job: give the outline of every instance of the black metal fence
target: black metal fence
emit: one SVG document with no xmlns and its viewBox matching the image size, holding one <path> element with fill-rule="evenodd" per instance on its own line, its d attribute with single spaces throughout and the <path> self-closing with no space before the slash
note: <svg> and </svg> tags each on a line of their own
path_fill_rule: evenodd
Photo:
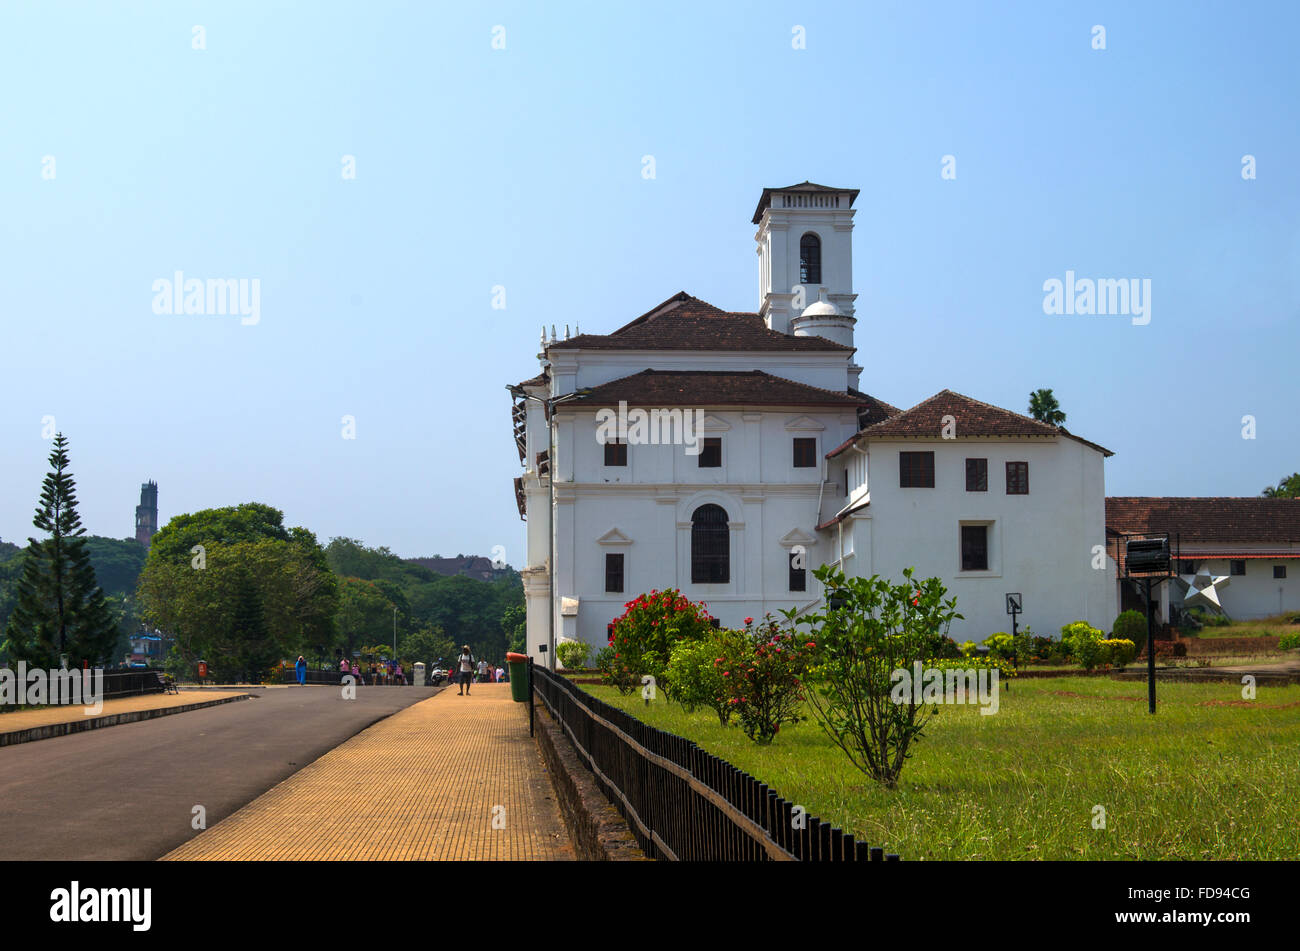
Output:
<svg viewBox="0 0 1300 951">
<path fill-rule="evenodd" d="M 541 666 L 534 667 L 534 689 L 591 770 L 602 790 L 627 820 L 641 846 L 650 857 L 680 860 L 767 861 L 875 861 L 899 859 L 805 813 L 766 785 L 690 741 L 651 726 L 589 694 Z"/>
</svg>

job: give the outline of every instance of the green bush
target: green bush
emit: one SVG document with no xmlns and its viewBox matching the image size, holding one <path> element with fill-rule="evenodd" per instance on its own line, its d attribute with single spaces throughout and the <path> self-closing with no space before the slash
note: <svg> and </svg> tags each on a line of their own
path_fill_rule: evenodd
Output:
<svg viewBox="0 0 1300 951">
<path fill-rule="evenodd" d="M 1105 663 L 1105 651 L 1101 646 L 1104 634 L 1084 621 L 1078 621 L 1061 627 L 1062 641 L 1071 656 L 1088 671 L 1094 669 Z"/>
<path fill-rule="evenodd" d="M 1102 640 L 1098 643 L 1102 649 L 1102 662 L 1112 666 L 1121 667 L 1130 663 L 1135 659 L 1137 649 L 1133 640 L 1116 638 Z"/>
<path fill-rule="evenodd" d="M 967 640 L 959 645 L 960 656 L 964 658 L 970 658 L 976 656 L 977 646 L 973 640 Z"/>
<path fill-rule="evenodd" d="M 825 613 L 797 618 L 797 623 L 810 625 L 812 633 L 805 645 L 816 643 L 817 657 L 809 676 L 816 688 L 808 692 L 809 707 L 828 738 L 847 755 L 852 764 L 887 788 L 894 789 L 913 745 L 937 710 L 914 702 L 900 704 L 892 702 L 893 672 L 927 660 L 927 647 L 935 633 L 946 635 L 953 620 L 962 618 L 939 578 L 914 580 L 912 568 L 904 569 L 901 585 L 878 577 L 847 577 L 835 566 L 823 566 L 813 571 L 827 593 Z M 785 615 L 793 619 L 793 609 Z"/>
<path fill-rule="evenodd" d="M 1008 659 L 1001 658 L 991 654 L 983 657 L 960 658 L 952 659 L 933 659 L 923 662 L 923 670 L 935 669 L 939 670 L 996 669 L 1000 671 L 1000 679 L 1010 679 L 1016 677 L 1016 670 Z"/>
<path fill-rule="evenodd" d="M 990 635 L 985 641 L 984 646 L 988 648 L 990 656 L 1009 660 L 1016 647 L 1015 639 L 1004 631 Z"/>
<path fill-rule="evenodd" d="M 1287 650 L 1300 648 L 1300 632 L 1294 632 L 1284 635 L 1279 642 L 1279 649 Z"/>
<path fill-rule="evenodd" d="M 563 641 L 556 646 L 556 654 L 565 669 L 575 670 L 585 668 L 592 647 L 584 641 Z"/>
<path fill-rule="evenodd" d="M 1117 617 L 1113 626 L 1112 639 L 1127 639 L 1136 642 L 1147 637 L 1147 619 L 1141 612 L 1134 610 L 1126 610 Z"/>
<path fill-rule="evenodd" d="M 620 653 L 612 645 L 601 649 L 595 657 L 595 666 L 605 684 L 617 688 L 621 694 L 628 694 L 639 682 L 639 677 L 628 663 L 620 657 Z"/>
<path fill-rule="evenodd" d="M 667 676 L 672 686 L 672 698 L 691 712 L 697 707 L 705 707 L 713 710 L 724 727 L 729 723 L 734 707 L 729 701 L 730 696 L 723 670 L 745 655 L 747 637 L 741 632 L 726 630 L 714 630 L 701 640 L 685 640 L 678 642 L 671 652 Z"/>
</svg>

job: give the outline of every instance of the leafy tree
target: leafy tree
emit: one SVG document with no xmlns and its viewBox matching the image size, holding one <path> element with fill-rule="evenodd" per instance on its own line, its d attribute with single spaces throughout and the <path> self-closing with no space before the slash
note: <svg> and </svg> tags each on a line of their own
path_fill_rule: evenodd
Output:
<svg viewBox="0 0 1300 951">
<path fill-rule="evenodd" d="M 896 585 L 877 576 L 848 578 L 835 566 L 821 566 L 813 572 L 825 587 L 828 606 L 824 613 L 796 619 L 794 609 L 784 612 L 789 620 L 812 627 L 811 644 L 818 652 L 810 678 L 816 686 L 806 694 L 813 715 L 828 737 L 845 752 L 852 764 L 887 788 L 895 788 L 911 748 L 938 709 L 917 702 L 912 690 L 896 698 L 894 671 L 915 671 L 914 663 L 925 663 L 932 637 L 937 632 L 945 635 L 953 619 L 959 619 L 955 599 L 943 599 L 947 591 L 937 577 L 914 582 L 912 569 L 905 569 L 903 583 Z"/>
<path fill-rule="evenodd" d="M 1066 414 L 1060 409 L 1059 404 L 1051 389 L 1044 388 L 1033 391 L 1030 395 L 1028 411 L 1034 419 L 1059 427 L 1066 422 Z"/>
<path fill-rule="evenodd" d="M 374 642 L 391 630 L 393 604 L 375 582 L 348 577 L 339 581 L 339 605 L 336 621 L 340 644 L 349 657 L 364 644 Z"/>
<path fill-rule="evenodd" d="M 522 604 L 511 604 L 505 609 L 500 623 L 507 636 L 507 646 L 509 651 L 520 653 L 526 653 L 526 607 Z"/>
<path fill-rule="evenodd" d="M 24 554 L 13 607 L 6 626 L 5 653 L 14 660 L 24 660 L 33 666 L 56 667 L 60 654 L 67 653 L 70 666 L 79 666 L 83 660 L 97 666 L 108 659 L 117 636 L 116 620 L 95 577 L 76 506 L 75 483 L 70 472 L 66 438 L 58 432 L 49 459 L 52 470 L 43 480 L 41 497 L 32 524 L 50 536 L 41 541 L 31 538 Z"/>
<path fill-rule="evenodd" d="M 1300 498 L 1300 473 L 1294 473 L 1289 476 L 1279 480 L 1278 485 L 1266 487 L 1261 494 L 1269 498 Z"/>
<path fill-rule="evenodd" d="M 424 662 L 430 669 L 441 661 L 446 665 L 458 652 L 457 647 L 441 628 L 424 627 L 407 635 L 399 641 L 398 655 L 405 663 Z"/>
</svg>

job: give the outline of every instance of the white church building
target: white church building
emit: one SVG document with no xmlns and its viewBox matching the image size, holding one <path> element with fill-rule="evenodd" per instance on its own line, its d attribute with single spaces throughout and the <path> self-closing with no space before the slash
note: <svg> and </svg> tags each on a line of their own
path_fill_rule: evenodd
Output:
<svg viewBox="0 0 1300 951">
<path fill-rule="evenodd" d="M 1113 563 L 1106 556 L 1104 461 L 1110 451 L 1055 427 L 944 389 L 907 411 L 863 391 L 854 346 L 856 319 L 852 275 L 853 205 L 859 191 L 806 183 L 763 190 L 754 218 L 761 286 L 757 313 L 728 312 L 682 292 L 607 333 L 542 334 L 539 375 L 512 386 L 514 435 L 524 472 L 514 483 L 519 513 L 527 523 L 526 601 L 528 650 L 538 662 L 554 664 L 554 645 L 570 638 L 601 648 L 626 602 L 651 589 L 678 588 L 729 627 L 788 608 L 817 609 L 822 596 L 811 569 L 831 562 L 852 575 L 900 580 L 903 568 L 941 578 L 964 618 L 950 632 L 959 642 L 1010 629 L 1005 595 L 1014 591 L 1024 598 L 1020 625 L 1047 635 L 1080 618 L 1108 631 L 1118 610 Z"/>
</svg>

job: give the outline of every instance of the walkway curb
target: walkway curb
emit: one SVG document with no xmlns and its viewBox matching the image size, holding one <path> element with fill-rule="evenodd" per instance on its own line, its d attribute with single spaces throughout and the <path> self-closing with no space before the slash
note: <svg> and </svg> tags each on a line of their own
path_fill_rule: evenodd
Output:
<svg viewBox="0 0 1300 951">
<path fill-rule="evenodd" d="M 200 701 L 194 703 L 127 712 L 96 717 L 90 717 L 0 733 L 0 747 L 78 733 L 185 712 L 250 698 L 248 693 L 236 696 Z"/>
<path fill-rule="evenodd" d="M 536 738 L 556 792 L 562 816 L 579 859 L 589 861 L 649 861 L 623 818 L 600 790 L 594 779 L 544 705 L 539 703 L 535 706 Z"/>
</svg>

